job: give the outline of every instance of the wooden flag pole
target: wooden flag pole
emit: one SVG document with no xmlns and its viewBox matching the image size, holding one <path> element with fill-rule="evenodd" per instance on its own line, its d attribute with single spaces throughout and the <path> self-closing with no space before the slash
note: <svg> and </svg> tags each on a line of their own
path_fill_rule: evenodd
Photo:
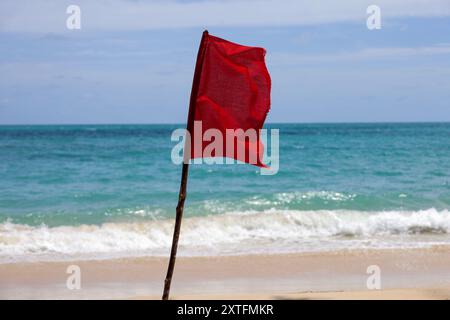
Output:
<svg viewBox="0 0 450 320">
<path fill-rule="evenodd" d="M 184 150 L 184 161 L 182 169 L 181 179 L 178 202 L 176 209 L 176 214 L 174 230 L 171 250 L 167 273 L 164 283 L 164 289 L 162 297 L 162 300 L 168 300 L 169 298 L 171 282 L 175 264 L 176 257 L 183 213 L 186 196 L 189 165 L 189 161 L 190 157 L 185 155 L 190 151 L 191 142 L 186 136 Z M 187 132 L 192 133 L 195 111 L 195 107 L 199 86 L 201 70 L 202 69 L 204 54 L 206 48 L 208 32 L 206 29 L 203 33 L 198 53 L 197 58 L 190 100 L 188 120 L 187 123 Z M 189 137 L 193 137 L 191 133 Z"/>
<path fill-rule="evenodd" d="M 178 204 L 176 208 L 176 217 L 173 237 L 171 250 L 167 273 L 164 283 L 164 290 L 162 298 L 164 300 L 168 300 L 170 291 L 171 282 L 175 264 L 177 250 L 180 231 L 184 207 L 184 203 L 186 198 L 186 191 L 188 175 L 189 167 L 189 163 L 183 163 L 181 182 L 179 194 Z"/>
</svg>

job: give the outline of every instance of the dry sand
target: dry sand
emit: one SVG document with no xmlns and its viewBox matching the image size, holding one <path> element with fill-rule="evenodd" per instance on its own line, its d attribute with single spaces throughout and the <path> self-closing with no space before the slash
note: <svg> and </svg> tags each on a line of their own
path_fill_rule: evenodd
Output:
<svg viewBox="0 0 450 320">
<path fill-rule="evenodd" d="M 428 249 L 389 250 L 365 250 L 302 254 L 260 255 L 213 257 L 181 257 L 177 259 L 171 294 L 172 299 L 450 299 L 450 247 L 435 247 Z M 136 258 L 128 259 L 0 264 L 0 299 L 22 298 L 27 299 L 160 299 L 167 263 L 167 258 Z M 68 275 L 66 271 L 69 265 L 78 265 L 81 269 L 81 290 L 67 290 L 66 282 Z M 367 267 L 371 265 L 379 266 L 381 273 L 381 290 L 368 290 L 366 284 L 368 276 Z"/>
</svg>

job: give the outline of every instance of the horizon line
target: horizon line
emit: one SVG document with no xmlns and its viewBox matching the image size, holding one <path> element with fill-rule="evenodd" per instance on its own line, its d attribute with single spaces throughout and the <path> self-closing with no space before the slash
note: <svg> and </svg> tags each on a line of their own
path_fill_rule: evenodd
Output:
<svg viewBox="0 0 450 320">
<path fill-rule="evenodd" d="M 263 125 L 284 124 L 434 124 L 443 124 L 450 123 L 450 120 L 433 120 L 429 121 L 333 121 L 319 121 L 291 122 L 277 121 L 271 122 L 267 122 Z M 186 125 L 186 123 L 176 122 L 135 123 L 119 123 L 113 122 L 111 123 L 28 123 L 24 123 L 0 124 L 1 127 L 12 126 L 103 126 L 126 125 Z"/>
</svg>

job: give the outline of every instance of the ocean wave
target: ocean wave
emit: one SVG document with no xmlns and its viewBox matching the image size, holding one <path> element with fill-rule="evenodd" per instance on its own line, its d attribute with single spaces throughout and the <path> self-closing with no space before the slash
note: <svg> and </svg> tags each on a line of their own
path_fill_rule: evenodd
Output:
<svg viewBox="0 0 450 320">
<path fill-rule="evenodd" d="M 450 214 L 448 210 L 439 211 L 432 209 L 417 211 L 392 211 L 372 212 L 341 210 L 332 210 L 307 211 L 270 209 L 263 211 L 237 211 L 217 215 L 186 217 L 183 222 L 180 243 L 180 255 L 203 255 L 316 251 L 342 248 L 391 247 L 416 247 L 432 244 L 450 244 Z M 56 227 L 31 226 L 6 222 L 0 224 L 0 262 L 30 259 L 54 259 L 68 257 L 86 258 L 120 256 L 164 256 L 168 254 L 171 242 L 173 229 L 173 219 L 128 223 L 105 223 L 101 225 L 63 226 Z"/>
<path fill-rule="evenodd" d="M 357 194 L 328 191 L 322 191 L 290 192 L 275 193 L 267 195 L 256 195 L 245 197 L 239 201 L 215 200 L 204 200 L 199 207 L 210 213 L 226 213 L 226 212 L 238 210 L 242 212 L 256 208 L 260 211 L 274 208 L 281 210 L 300 210 L 307 210 L 310 205 L 324 205 L 333 203 L 338 205 L 345 202 L 355 201 Z"/>
</svg>

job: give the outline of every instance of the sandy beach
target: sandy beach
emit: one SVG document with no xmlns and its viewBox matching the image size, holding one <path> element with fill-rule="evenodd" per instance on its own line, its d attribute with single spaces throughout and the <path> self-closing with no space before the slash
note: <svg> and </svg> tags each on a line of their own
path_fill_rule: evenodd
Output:
<svg viewBox="0 0 450 320">
<path fill-rule="evenodd" d="M 272 255 L 224 256 L 210 257 L 182 257 L 178 258 L 172 285 L 171 299 L 450 299 L 450 247 L 444 246 L 426 249 L 394 250 L 362 250 L 315 253 Z M 0 265 L 0 299 L 22 298 L 32 299 L 160 299 L 167 260 L 167 258 L 145 258 L 78 261 L 10 263 Z M 78 265 L 81 270 L 81 290 L 69 290 L 65 284 L 69 276 L 66 272 L 69 265 Z M 366 282 L 369 276 L 367 269 L 371 264 L 380 267 L 381 290 L 368 290 Z"/>
</svg>

